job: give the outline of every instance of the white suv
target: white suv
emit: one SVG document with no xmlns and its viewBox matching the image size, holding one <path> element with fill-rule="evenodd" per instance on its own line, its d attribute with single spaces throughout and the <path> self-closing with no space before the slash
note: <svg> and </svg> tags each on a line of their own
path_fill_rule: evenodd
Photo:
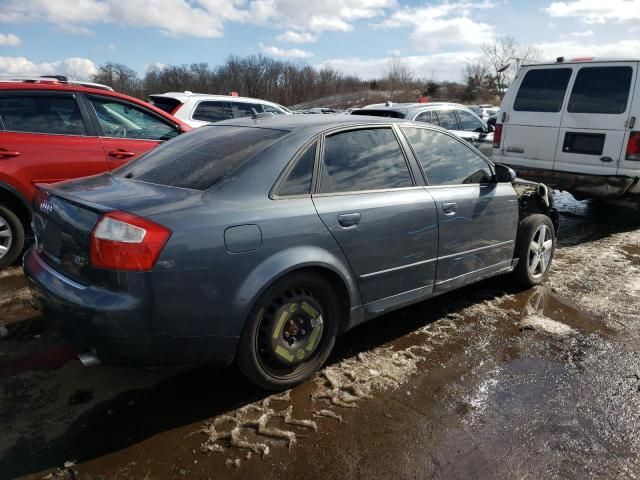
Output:
<svg viewBox="0 0 640 480">
<path fill-rule="evenodd" d="M 521 68 L 503 99 L 494 137 L 493 160 L 513 167 L 521 177 L 542 181 L 551 187 L 566 190 L 581 198 L 593 197 L 631 200 L 636 207 L 640 202 L 640 85 L 637 79 L 640 60 L 599 60 L 588 58 L 565 60 L 561 56 L 556 62 L 526 65 Z"/>
<path fill-rule="evenodd" d="M 210 123 L 253 115 L 253 109 L 258 113 L 293 114 L 290 110 L 278 104 L 263 100 L 244 97 L 193 93 L 189 91 L 183 92 L 169 92 L 162 94 L 153 94 L 149 96 L 151 104 L 171 114 L 194 128 L 200 127 Z"/>
</svg>

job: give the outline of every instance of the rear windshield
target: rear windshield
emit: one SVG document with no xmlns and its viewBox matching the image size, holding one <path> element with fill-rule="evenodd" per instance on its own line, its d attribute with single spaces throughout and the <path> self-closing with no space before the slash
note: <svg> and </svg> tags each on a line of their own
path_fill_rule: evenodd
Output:
<svg viewBox="0 0 640 480">
<path fill-rule="evenodd" d="M 274 143 L 288 132 L 284 130 L 244 127 L 218 126 L 205 126 L 176 138 L 161 145 L 138 159 L 116 170 L 115 175 L 156 184 L 189 189 L 205 190 L 214 185 Z"/>
<path fill-rule="evenodd" d="M 398 118 L 402 119 L 406 117 L 406 113 L 400 111 L 386 110 L 362 109 L 364 110 L 357 110 L 352 112 L 352 115 L 361 115 L 381 117 Z"/>
<path fill-rule="evenodd" d="M 150 96 L 150 103 L 156 107 L 166 112 L 171 114 L 181 102 L 178 100 L 173 98 L 165 97 L 154 96 Z"/>
</svg>

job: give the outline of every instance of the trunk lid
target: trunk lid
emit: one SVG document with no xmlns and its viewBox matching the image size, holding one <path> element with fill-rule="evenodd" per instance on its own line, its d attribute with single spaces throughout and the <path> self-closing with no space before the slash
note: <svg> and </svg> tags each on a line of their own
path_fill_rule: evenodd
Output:
<svg viewBox="0 0 640 480">
<path fill-rule="evenodd" d="M 185 206 L 185 200 L 190 197 L 199 198 L 202 192 L 150 184 L 104 174 L 95 177 L 39 187 L 44 193 L 35 196 L 33 221 L 37 247 L 49 265 L 76 281 L 85 284 L 113 285 L 113 280 L 118 278 L 121 272 L 93 268 L 90 264 L 90 243 L 93 230 L 104 214 L 111 211 L 120 210 L 150 219 L 155 214 L 171 209 L 175 209 L 176 204 Z"/>
</svg>

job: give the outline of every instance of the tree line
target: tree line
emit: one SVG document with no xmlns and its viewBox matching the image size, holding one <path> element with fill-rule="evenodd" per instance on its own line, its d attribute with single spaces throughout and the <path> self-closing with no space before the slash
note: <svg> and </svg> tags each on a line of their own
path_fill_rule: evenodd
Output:
<svg viewBox="0 0 640 480">
<path fill-rule="evenodd" d="M 172 91 L 191 91 L 199 93 L 228 94 L 233 91 L 245 96 L 265 99 L 288 106 L 311 102 L 324 97 L 346 95 L 366 91 L 371 101 L 379 91 L 379 100 L 406 101 L 415 101 L 420 97 L 443 101 L 492 101 L 501 96 L 507 83 L 517 68 L 515 64 L 506 70 L 501 70 L 514 56 L 521 55 L 529 62 L 537 55 L 536 49 L 522 47 L 511 37 L 503 37 L 483 47 L 484 61 L 466 65 L 463 72 L 462 82 L 438 81 L 435 77 L 419 78 L 406 62 L 397 56 L 389 60 L 386 73 L 377 79 L 365 80 L 353 75 L 347 75 L 328 65 L 318 69 L 305 64 L 275 59 L 261 55 L 231 56 L 222 64 L 215 66 L 204 63 L 175 66 L 171 65 L 152 67 L 142 76 L 125 64 L 108 62 L 100 66 L 92 81 L 109 85 L 117 91 L 145 99 L 151 94 Z M 334 104 L 328 106 L 349 107 L 348 101 L 334 100 Z"/>
</svg>

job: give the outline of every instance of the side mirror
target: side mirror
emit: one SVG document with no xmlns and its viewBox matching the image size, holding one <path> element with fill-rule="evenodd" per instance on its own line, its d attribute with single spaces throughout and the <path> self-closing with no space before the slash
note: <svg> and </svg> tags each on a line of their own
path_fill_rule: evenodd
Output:
<svg viewBox="0 0 640 480">
<path fill-rule="evenodd" d="M 516 180 L 516 172 L 511 168 L 501 164 L 495 164 L 495 173 L 496 181 L 500 183 L 506 182 L 511 183 Z"/>
</svg>

